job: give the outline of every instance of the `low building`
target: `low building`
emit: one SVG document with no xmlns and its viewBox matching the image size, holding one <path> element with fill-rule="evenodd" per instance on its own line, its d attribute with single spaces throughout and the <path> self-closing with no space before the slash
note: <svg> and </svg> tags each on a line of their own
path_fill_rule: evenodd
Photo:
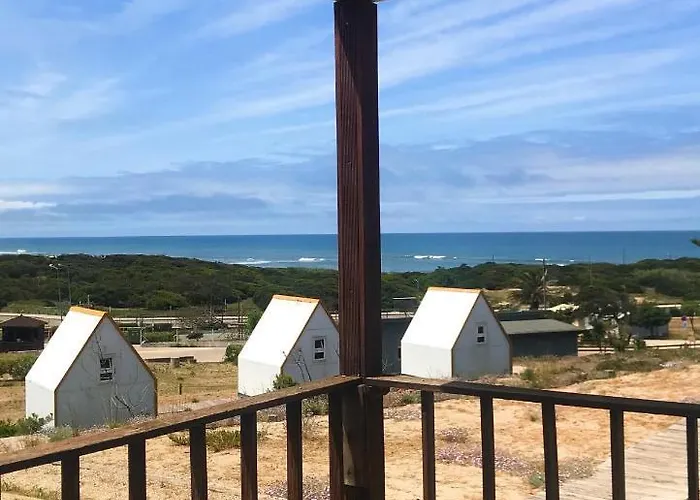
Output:
<svg viewBox="0 0 700 500">
<path fill-rule="evenodd" d="M 401 341 L 411 321 L 412 317 L 382 317 L 382 372 L 386 375 L 395 375 L 401 373 Z"/>
<path fill-rule="evenodd" d="M 431 378 L 449 378 L 472 379 L 488 374 L 508 374 L 512 371 L 511 356 L 511 347 L 507 336 L 482 291 L 450 288 L 429 288 L 425 295 L 401 342 L 401 370 L 402 374 Z"/>
<path fill-rule="evenodd" d="M 321 379 L 339 374 L 339 336 L 337 327 L 318 299 L 314 299 L 276 295 L 272 299 L 243 348 L 238 358 L 238 394 L 248 396 L 253 396 L 273 390 L 275 378 L 281 374 L 289 375 L 295 382 L 300 383 Z"/>
<path fill-rule="evenodd" d="M 0 324 L 1 339 L 0 340 L 0 352 L 19 351 L 42 350 L 44 347 L 46 332 L 46 322 L 20 314 L 19 316 L 10 319 Z"/>
<path fill-rule="evenodd" d="M 576 356 L 578 352 L 578 337 L 582 330 L 570 324 L 555 319 L 537 319 L 501 320 L 501 324 L 510 338 L 513 357 L 567 356 Z"/>
<path fill-rule="evenodd" d="M 72 307 L 27 375 L 25 381 L 25 404 L 27 416 L 52 417 L 50 425 L 86 428 L 127 421 L 140 416 L 155 416 L 157 412 L 157 390 L 156 379 L 143 360 L 121 333 L 118 327 L 107 313 L 78 307 Z"/>
<path fill-rule="evenodd" d="M 642 339 L 667 339 L 669 336 L 669 323 L 661 325 L 650 326 L 630 325 L 632 337 Z"/>
</svg>

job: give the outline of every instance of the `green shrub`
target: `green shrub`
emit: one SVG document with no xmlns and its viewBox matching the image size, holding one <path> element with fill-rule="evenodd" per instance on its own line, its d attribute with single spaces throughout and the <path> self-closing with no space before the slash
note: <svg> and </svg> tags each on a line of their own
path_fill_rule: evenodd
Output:
<svg viewBox="0 0 700 500">
<path fill-rule="evenodd" d="M 187 339 L 192 340 L 198 340 L 202 338 L 203 338 L 204 334 L 202 331 L 192 331 L 187 334 Z"/>
<path fill-rule="evenodd" d="M 78 430 L 72 428 L 68 426 L 62 426 L 50 430 L 46 434 L 50 442 L 56 442 L 64 440 L 70 438 L 78 436 L 79 434 Z"/>
<path fill-rule="evenodd" d="M 416 391 L 406 391 L 401 394 L 400 401 L 399 399 L 401 405 L 408 405 L 420 403 L 421 399 L 420 392 Z"/>
<path fill-rule="evenodd" d="M 296 386 L 297 384 L 291 376 L 287 374 L 281 373 L 275 377 L 273 384 L 274 390 L 278 390 L 290 387 Z"/>
<path fill-rule="evenodd" d="M 173 443 L 179 446 L 189 446 L 190 442 L 189 435 L 190 434 L 182 432 L 177 433 L 169 434 L 168 437 Z"/>
<path fill-rule="evenodd" d="M 147 332 L 149 333 L 144 333 L 143 337 L 146 342 L 156 343 L 165 342 L 171 342 L 175 341 L 175 334 L 171 332 Z"/>
<path fill-rule="evenodd" d="M 304 415 L 327 415 L 329 407 L 327 395 L 320 395 L 304 400 L 302 404 L 302 411 Z"/>
<path fill-rule="evenodd" d="M 236 365 L 238 364 L 238 357 L 243 347 L 239 344 L 229 344 L 226 349 L 225 354 L 224 361 L 232 363 Z"/>
<path fill-rule="evenodd" d="M 213 452 L 218 452 L 233 448 L 240 448 L 241 442 L 241 438 L 240 431 L 238 430 L 216 429 L 208 432 L 206 437 L 207 447 Z"/>
<path fill-rule="evenodd" d="M 241 444 L 241 437 L 240 430 L 236 429 L 232 430 L 224 429 L 217 429 L 213 430 L 207 430 L 206 437 L 207 448 L 214 452 L 218 452 L 234 448 L 240 448 Z M 189 446 L 190 440 L 188 433 L 174 433 L 168 435 L 169 439 L 177 446 Z M 258 441 L 262 440 L 266 434 L 264 431 L 258 431 L 257 436 Z"/>
<path fill-rule="evenodd" d="M 10 420 L 0 420 L 0 438 L 37 434 L 44 426 L 52 420 L 51 416 L 41 418 L 34 414 L 29 417 L 20 419 L 14 422 Z"/>
<path fill-rule="evenodd" d="M 24 379 L 36 360 L 38 356 L 33 354 L 19 354 L 12 353 L 8 354 L 0 354 L 0 378 L 4 375 L 9 375 L 16 380 L 24 380 Z"/>
<path fill-rule="evenodd" d="M 24 380 L 26 376 L 35 362 L 39 356 L 28 354 L 27 355 L 23 355 L 17 358 L 14 363 L 10 366 L 9 373 L 12 378 L 16 380 Z"/>
</svg>

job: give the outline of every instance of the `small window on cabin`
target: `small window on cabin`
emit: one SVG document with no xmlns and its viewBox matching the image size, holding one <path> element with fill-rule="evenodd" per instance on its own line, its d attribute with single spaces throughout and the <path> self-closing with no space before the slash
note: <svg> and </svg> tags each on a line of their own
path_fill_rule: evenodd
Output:
<svg viewBox="0 0 700 500">
<path fill-rule="evenodd" d="M 401 360 L 401 347 L 398 347 L 398 360 Z"/>
<path fill-rule="evenodd" d="M 101 357 L 100 360 L 100 381 L 103 382 L 112 381 L 114 374 L 113 357 Z"/>
<path fill-rule="evenodd" d="M 325 337 L 317 337 L 319 338 L 314 338 L 314 342 L 313 359 L 318 362 L 325 361 L 326 357 L 326 341 Z"/>
<path fill-rule="evenodd" d="M 487 331 L 486 330 L 486 325 L 478 325 L 477 328 L 476 343 L 479 344 L 485 344 L 486 342 Z"/>
</svg>

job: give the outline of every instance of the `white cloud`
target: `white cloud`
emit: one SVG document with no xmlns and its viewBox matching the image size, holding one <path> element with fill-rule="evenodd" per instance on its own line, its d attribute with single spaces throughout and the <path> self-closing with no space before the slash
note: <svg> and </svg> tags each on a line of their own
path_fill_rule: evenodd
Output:
<svg viewBox="0 0 700 500">
<path fill-rule="evenodd" d="M 315 5 L 323 3 L 323 0 L 268 0 L 264 1 L 254 0 L 239 0 L 241 6 L 227 15 L 202 27 L 196 34 L 200 37 L 229 37 L 257 30 L 269 25 L 278 23 L 295 15 Z"/>
<path fill-rule="evenodd" d="M 8 201 L 0 199 L 0 213 L 5 212 L 13 211 L 32 210 L 38 210 L 46 208 L 54 207 L 56 205 L 52 203 L 39 202 L 21 201 Z"/>
</svg>

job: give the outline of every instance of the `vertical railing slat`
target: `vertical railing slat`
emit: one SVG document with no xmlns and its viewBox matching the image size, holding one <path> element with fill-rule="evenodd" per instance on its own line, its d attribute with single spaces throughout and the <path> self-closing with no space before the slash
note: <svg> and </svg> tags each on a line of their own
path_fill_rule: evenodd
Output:
<svg viewBox="0 0 700 500">
<path fill-rule="evenodd" d="M 79 472 L 80 464 L 80 458 L 78 454 L 71 453 L 64 456 L 61 461 L 61 499 L 79 500 L 80 496 L 80 476 Z"/>
<path fill-rule="evenodd" d="M 287 496 L 288 500 L 303 500 L 303 462 L 302 439 L 302 401 L 297 401 L 286 404 L 287 449 L 287 488 L 288 492 Z"/>
<path fill-rule="evenodd" d="M 128 443 L 128 464 L 129 500 L 146 500 L 146 441 L 142 438 L 138 438 Z"/>
<path fill-rule="evenodd" d="M 257 413 L 243 413 L 240 418 L 241 436 L 241 494 L 242 500 L 257 500 L 258 496 L 257 471 Z"/>
<path fill-rule="evenodd" d="M 698 472 L 698 429 L 696 417 L 687 417 L 686 421 L 687 431 L 687 460 L 688 482 L 688 500 L 700 500 L 700 484 Z"/>
<path fill-rule="evenodd" d="M 544 449 L 546 500 L 559 500 L 560 496 L 559 487 L 558 455 L 556 421 L 556 412 L 554 403 L 542 403 L 542 410 L 543 441 Z"/>
<path fill-rule="evenodd" d="M 208 496 L 207 454 L 206 441 L 206 428 L 204 424 L 193 426 L 189 431 L 190 441 L 190 460 L 191 482 L 191 500 L 207 500 Z"/>
<path fill-rule="evenodd" d="M 482 457 L 483 493 L 483 500 L 495 500 L 496 496 L 495 451 L 494 426 L 493 397 L 483 396 L 480 399 L 481 421 Z"/>
<path fill-rule="evenodd" d="M 342 411 L 342 393 L 339 391 L 335 391 L 328 394 L 329 404 L 328 420 L 329 428 L 329 473 L 330 479 L 329 490 L 330 500 L 342 500 L 344 497 L 344 476 L 343 453 L 343 434 Z"/>
<path fill-rule="evenodd" d="M 610 414 L 611 461 L 612 477 L 612 496 L 613 500 L 625 500 L 626 495 L 625 460 L 624 425 L 624 414 L 622 410 L 618 409 L 611 409 Z"/>
<path fill-rule="evenodd" d="M 423 496 L 424 500 L 436 500 L 435 456 L 435 440 L 434 393 L 426 391 L 421 391 L 422 438 L 423 470 Z"/>
</svg>

